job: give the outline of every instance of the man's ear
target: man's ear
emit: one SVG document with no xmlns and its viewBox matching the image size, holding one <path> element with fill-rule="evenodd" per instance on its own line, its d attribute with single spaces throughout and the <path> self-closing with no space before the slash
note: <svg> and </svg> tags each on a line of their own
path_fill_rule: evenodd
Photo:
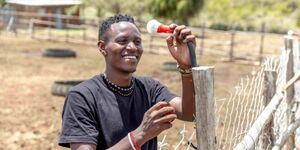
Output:
<svg viewBox="0 0 300 150">
<path fill-rule="evenodd" d="M 104 56 L 108 55 L 107 54 L 107 52 L 105 48 L 106 48 L 105 44 L 103 40 L 99 40 L 97 46 L 98 44 L 98 49 L 103 55 Z"/>
</svg>

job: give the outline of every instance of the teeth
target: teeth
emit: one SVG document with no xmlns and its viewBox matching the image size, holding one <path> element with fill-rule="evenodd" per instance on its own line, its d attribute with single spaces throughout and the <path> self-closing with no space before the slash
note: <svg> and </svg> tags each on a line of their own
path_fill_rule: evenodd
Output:
<svg viewBox="0 0 300 150">
<path fill-rule="evenodd" d="M 137 57 L 135 56 L 124 56 L 125 59 L 137 59 Z"/>
</svg>

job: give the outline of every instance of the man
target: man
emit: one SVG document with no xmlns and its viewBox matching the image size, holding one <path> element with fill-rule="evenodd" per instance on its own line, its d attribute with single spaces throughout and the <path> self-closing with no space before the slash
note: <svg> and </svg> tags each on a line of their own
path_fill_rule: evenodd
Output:
<svg viewBox="0 0 300 150">
<path fill-rule="evenodd" d="M 195 45 L 195 36 L 191 34 L 191 30 L 184 26 L 170 25 L 170 27 L 175 32 L 167 38 L 167 44 L 171 54 L 178 63 L 182 78 L 182 98 L 170 93 L 166 87 L 154 79 L 147 77 L 138 77 L 133 75 L 136 69 L 143 52 L 141 35 L 131 16 L 116 15 L 103 21 L 99 30 L 99 39 L 98 46 L 99 50 L 105 58 L 106 66 L 104 73 L 97 75 L 73 88 L 67 96 L 63 110 L 63 117 L 62 130 L 60 138 L 59 145 L 69 147 L 73 150 L 100 150 L 104 149 L 117 150 L 157 150 L 157 136 L 163 131 L 172 127 L 172 121 L 176 118 L 183 120 L 190 121 L 194 119 L 193 115 L 195 111 L 194 94 L 192 80 L 192 75 L 190 71 L 191 66 L 187 42 L 192 41 Z"/>
</svg>

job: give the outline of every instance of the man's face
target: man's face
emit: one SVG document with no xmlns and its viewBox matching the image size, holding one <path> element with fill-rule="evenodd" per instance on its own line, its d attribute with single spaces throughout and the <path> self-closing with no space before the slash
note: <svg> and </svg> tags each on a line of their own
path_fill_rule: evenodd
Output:
<svg viewBox="0 0 300 150">
<path fill-rule="evenodd" d="M 136 68 L 139 61 L 143 52 L 142 42 L 140 33 L 136 26 L 133 24 L 129 22 L 119 22 L 111 25 L 110 30 L 107 31 L 106 34 L 107 39 L 105 43 L 105 49 L 107 53 L 106 57 L 105 57 L 107 65 L 107 69 L 115 69 L 115 71 L 121 72 L 132 73 L 136 71 Z"/>
</svg>

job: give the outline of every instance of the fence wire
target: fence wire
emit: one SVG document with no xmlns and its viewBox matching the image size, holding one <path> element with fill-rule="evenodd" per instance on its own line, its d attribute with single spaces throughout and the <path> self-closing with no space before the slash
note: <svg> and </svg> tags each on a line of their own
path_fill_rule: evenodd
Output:
<svg viewBox="0 0 300 150">
<path fill-rule="evenodd" d="M 217 125 L 216 129 L 217 133 L 218 149 L 224 150 L 228 150 L 232 149 L 241 141 L 252 125 L 253 123 L 265 108 L 263 92 L 264 71 L 266 70 L 271 71 L 275 71 L 277 74 L 276 86 L 277 90 L 283 89 L 286 83 L 286 76 L 288 56 L 293 51 L 289 50 L 283 50 L 280 58 L 273 57 L 268 59 L 263 65 L 261 70 L 256 73 L 254 72 L 252 76 L 242 79 L 239 83 L 235 88 L 235 92 L 231 94 L 230 98 L 217 101 L 218 106 L 216 107 Z M 270 149 L 275 145 L 270 141 L 275 141 L 279 139 L 279 138 L 289 126 L 289 119 L 287 114 L 293 110 L 288 105 L 286 99 L 283 100 L 273 114 L 273 124 L 274 126 L 270 129 L 273 136 L 271 137 L 265 134 L 261 134 L 258 141 L 253 148 L 256 150 L 261 150 Z M 264 139 L 269 141 L 267 146 L 263 144 Z M 299 51 L 298 46 L 294 46 L 295 51 Z M 288 148 L 285 146 L 282 149 L 284 150 Z"/>
<path fill-rule="evenodd" d="M 229 98 L 217 103 L 220 107 L 216 108 L 217 112 L 216 117 L 217 115 L 217 133 L 218 149 L 232 149 L 243 137 L 243 136 L 248 130 L 250 126 L 257 117 L 262 111 L 264 107 L 263 102 L 263 98 L 262 94 L 263 88 L 262 83 L 263 85 L 263 69 L 255 73 L 254 71 L 252 76 L 241 80 L 235 88 L 235 92 Z"/>
</svg>

